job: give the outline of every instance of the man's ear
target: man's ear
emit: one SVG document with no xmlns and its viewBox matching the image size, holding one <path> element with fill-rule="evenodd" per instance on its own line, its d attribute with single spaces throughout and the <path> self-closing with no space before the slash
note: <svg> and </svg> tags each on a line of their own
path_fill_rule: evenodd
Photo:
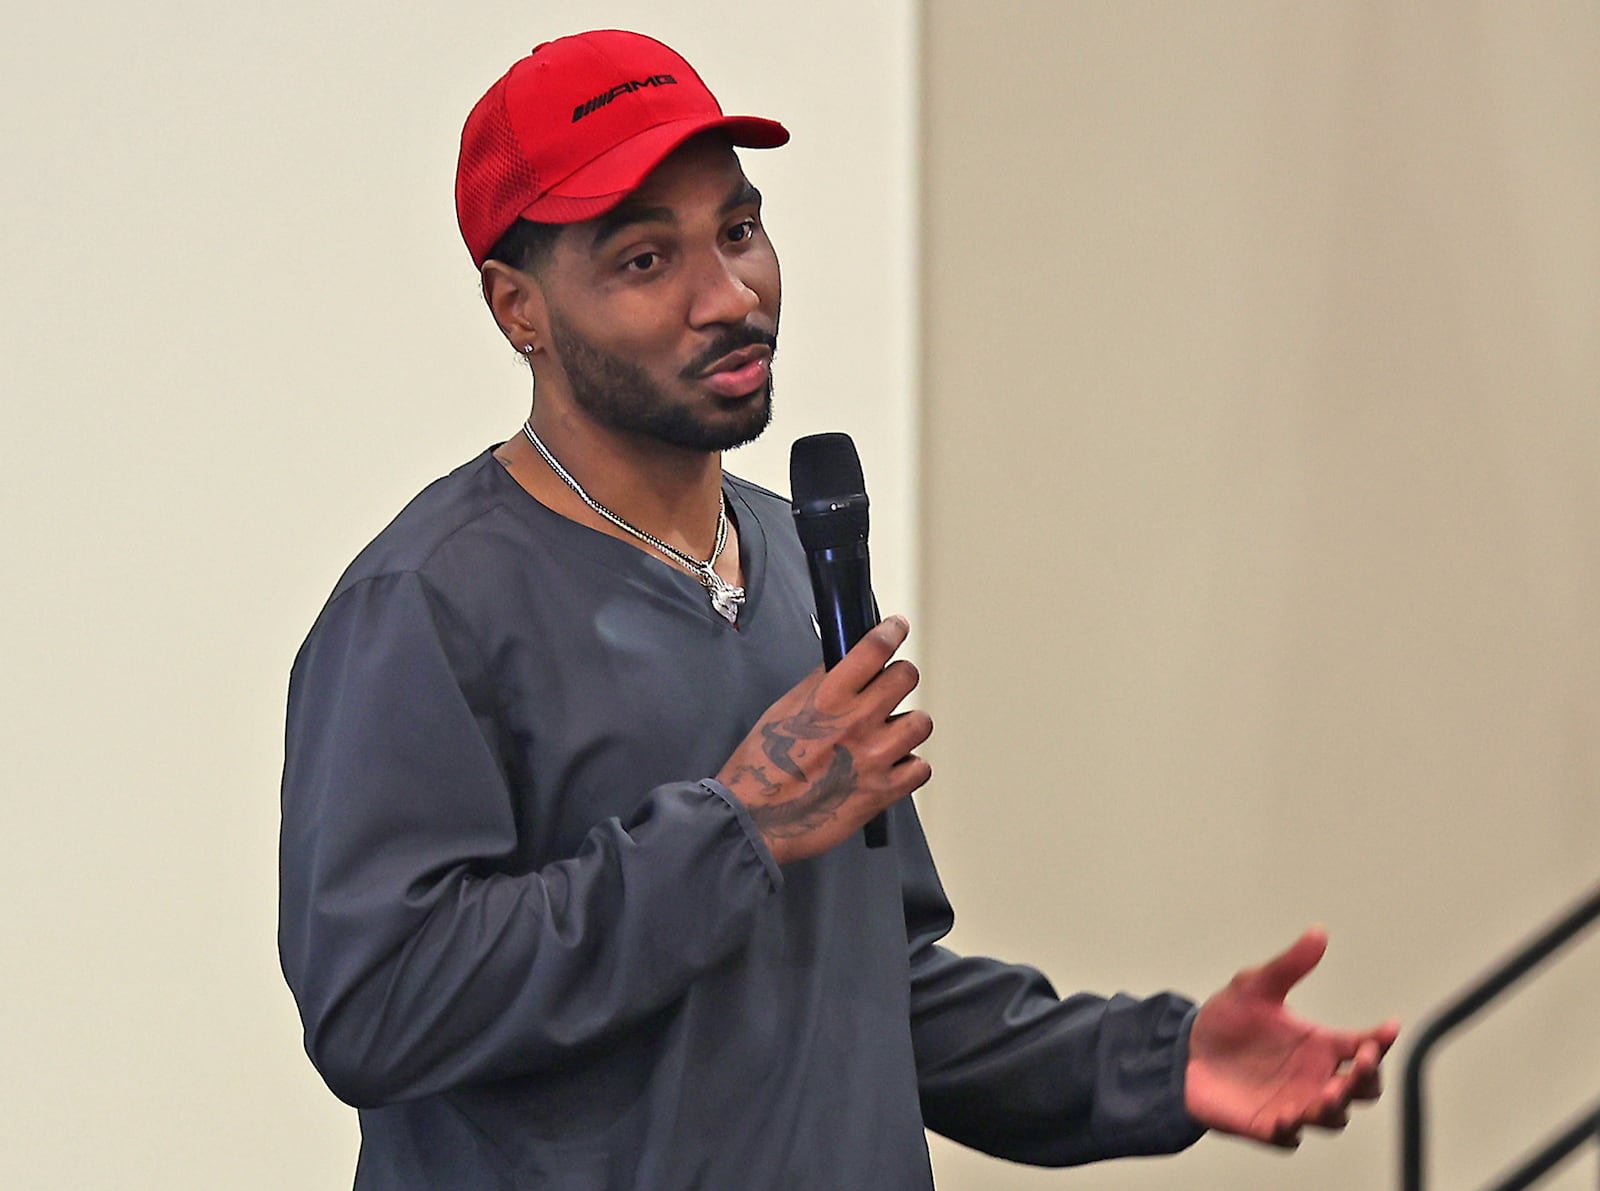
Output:
<svg viewBox="0 0 1600 1191">
<path fill-rule="evenodd" d="M 488 260 L 481 268 L 481 286 L 484 297 L 500 329 L 515 350 L 524 355 L 536 354 L 548 346 L 548 319 L 546 302 L 541 283 L 534 274 L 513 268 L 497 260 Z"/>
</svg>

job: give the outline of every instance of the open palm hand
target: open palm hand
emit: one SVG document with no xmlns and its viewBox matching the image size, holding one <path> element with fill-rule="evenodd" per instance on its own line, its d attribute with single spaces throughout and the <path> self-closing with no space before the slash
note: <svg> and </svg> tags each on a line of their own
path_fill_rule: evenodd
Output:
<svg viewBox="0 0 1600 1191">
<path fill-rule="evenodd" d="M 1321 928 L 1312 928 L 1281 955 L 1257 968 L 1245 969 L 1201 1007 L 1192 1028 L 1185 1094 L 1186 1108 L 1198 1122 L 1210 1128 L 1285 1147 L 1297 1146 L 1303 1126 L 1339 1129 L 1346 1125 L 1351 1102 L 1376 1100 L 1380 1090 L 1379 1065 L 1398 1034 L 1398 1023 L 1389 1022 L 1367 1031 L 1337 1031 L 1297 1018 L 1284 1005 L 1288 993 L 1322 959 L 1328 940 Z"/>
</svg>

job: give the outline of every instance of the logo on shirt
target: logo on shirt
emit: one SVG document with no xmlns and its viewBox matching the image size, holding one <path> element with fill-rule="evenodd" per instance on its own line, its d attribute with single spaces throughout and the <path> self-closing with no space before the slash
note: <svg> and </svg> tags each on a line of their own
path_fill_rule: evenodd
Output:
<svg viewBox="0 0 1600 1191">
<path fill-rule="evenodd" d="M 820 624 L 815 614 L 812 614 L 811 619 L 812 626 L 820 642 L 821 636 Z"/>
</svg>

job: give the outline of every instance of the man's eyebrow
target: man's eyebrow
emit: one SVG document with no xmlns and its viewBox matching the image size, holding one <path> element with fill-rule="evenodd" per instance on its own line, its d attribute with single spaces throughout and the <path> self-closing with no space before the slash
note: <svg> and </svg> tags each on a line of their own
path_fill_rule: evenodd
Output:
<svg viewBox="0 0 1600 1191">
<path fill-rule="evenodd" d="M 720 214 L 725 214 L 737 208 L 748 205 L 760 205 L 762 198 L 760 191 L 746 179 L 742 179 L 731 192 L 729 196 L 720 209 Z"/>
<path fill-rule="evenodd" d="M 597 250 L 608 240 L 626 228 L 636 224 L 649 223 L 676 224 L 676 213 L 670 208 L 662 206 L 646 207 L 625 202 L 596 219 L 591 241 L 591 251 Z M 719 213 L 724 215 L 740 207 L 751 205 L 759 206 L 762 201 L 762 193 L 747 179 L 740 179 L 719 208 Z"/>
<path fill-rule="evenodd" d="M 676 217 L 673 211 L 666 207 L 643 207 L 624 202 L 609 212 L 597 218 L 591 242 L 591 250 L 598 249 L 606 241 L 625 228 L 638 223 L 676 223 Z"/>
</svg>

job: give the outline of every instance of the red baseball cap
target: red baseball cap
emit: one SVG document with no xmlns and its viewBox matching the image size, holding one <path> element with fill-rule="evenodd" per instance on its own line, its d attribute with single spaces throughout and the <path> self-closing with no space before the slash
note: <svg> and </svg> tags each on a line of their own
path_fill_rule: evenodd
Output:
<svg viewBox="0 0 1600 1191">
<path fill-rule="evenodd" d="M 790 135 L 778 122 L 755 117 L 728 117 L 688 61 L 657 40 L 632 32 L 600 29 L 544 43 L 513 65 L 474 106 L 464 126 L 456 180 L 456 204 L 460 230 L 475 263 L 481 267 L 496 242 L 521 218 L 546 223 L 574 223 L 604 214 L 634 190 L 665 157 L 694 135 L 712 129 L 723 132 L 734 145 L 756 148 L 780 147 Z"/>
</svg>

